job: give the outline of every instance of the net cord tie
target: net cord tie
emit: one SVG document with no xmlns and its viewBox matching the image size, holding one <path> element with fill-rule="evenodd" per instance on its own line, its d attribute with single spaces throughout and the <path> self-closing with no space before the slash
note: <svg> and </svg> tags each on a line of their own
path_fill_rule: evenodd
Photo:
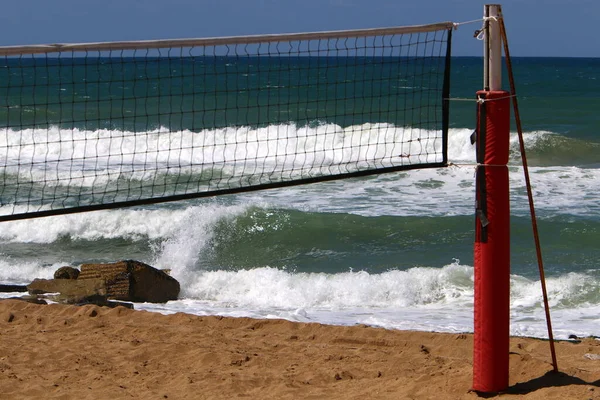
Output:
<svg viewBox="0 0 600 400">
<path fill-rule="evenodd" d="M 452 101 L 465 101 L 476 102 L 480 104 L 487 102 L 501 100 L 503 99 L 516 97 L 517 96 L 513 94 L 509 94 L 511 95 L 494 98 L 488 99 L 480 98 L 476 99 L 470 98 L 446 98 L 443 100 Z"/>
<path fill-rule="evenodd" d="M 485 24 L 490 20 L 497 22 L 499 21 L 499 17 L 495 16 L 491 16 L 489 17 L 484 17 L 479 20 L 483 21 L 483 23 L 482 27 L 474 32 L 474 38 L 481 41 L 484 40 L 485 36 Z"/>
</svg>

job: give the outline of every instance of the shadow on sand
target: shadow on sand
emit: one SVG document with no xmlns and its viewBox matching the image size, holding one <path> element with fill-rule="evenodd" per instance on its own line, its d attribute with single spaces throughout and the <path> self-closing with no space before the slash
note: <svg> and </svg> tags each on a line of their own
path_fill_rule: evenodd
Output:
<svg viewBox="0 0 600 400">
<path fill-rule="evenodd" d="M 499 394 L 503 394 L 522 395 L 534 392 L 542 388 L 559 387 L 573 385 L 585 385 L 589 386 L 600 387 L 600 379 L 590 382 L 585 381 L 577 377 L 572 376 L 562 372 L 550 371 L 543 375 L 525 382 L 521 382 L 511 386 L 507 390 L 500 393 L 481 393 L 477 392 L 478 396 L 482 398 L 489 398 L 497 396 Z"/>
</svg>

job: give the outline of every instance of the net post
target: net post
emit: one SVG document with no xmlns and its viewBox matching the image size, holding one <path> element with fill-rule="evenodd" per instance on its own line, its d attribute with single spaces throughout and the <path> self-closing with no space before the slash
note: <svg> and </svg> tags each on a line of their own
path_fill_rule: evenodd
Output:
<svg viewBox="0 0 600 400">
<path fill-rule="evenodd" d="M 501 90 L 501 40 L 498 20 L 501 16 L 501 7 L 497 5 L 486 5 L 484 9 L 485 24 L 484 59 L 484 90 L 478 92 L 477 131 L 476 223 L 476 232 L 474 254 L 475 279 L 474 318 L 473 391 L 485 393 L 493 393 L 502 391 L 508 388 L 509 376 L 509 331 L 510 309 L 510 219 L 509 200 L 508 159 L 510 124 L 510 97 L 509 92 Z"/>
<path fill-rule="evenodd" d="M 501 6 L 496 4 L 484 5 L 485 30 L 484 51 L 484 90 L 490 90 L 492 91 L 501 90 L 502 82 L 501 75 L 502 69 L 502 41 L 501 39 L 499 19 L 501 16 Z"/>
</svg>

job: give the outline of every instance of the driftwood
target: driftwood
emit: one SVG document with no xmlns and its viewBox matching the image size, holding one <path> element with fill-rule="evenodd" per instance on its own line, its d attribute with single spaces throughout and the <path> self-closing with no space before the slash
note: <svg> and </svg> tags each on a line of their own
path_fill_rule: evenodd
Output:
<svg viewBox="0 0 600 400">
<path fill-rule="evenodd" d="M 37 295 L 23 295 L 25 296 L 11 297 L 7 298 L 7 300 L 17 300 L 31 303 L 36 304 L 48 304 L 46 300 L 41 297 Z"/>
<path fill-rule="evenodd" d="M 43 298 L 64 304 L 80 305 L 91 304 L 113 308 L 115 307 L 122 306 L 131 309 L 135 308 L 132 303 L 118 301 L 114 301 L 108 300 L 106 296 L 104 295 L 79 296 L 58 294 L 52 295 L 44 295 Z"/>
<path fill-rule="evenodd" d="M 180 291 L 180 286 L 178 281 L 164 272 L 148 265 L 134 260 L 126 260 L 107 264 L 83 264 L 77 281 L 81 281 L 97 279 L 103 280 L 106 288 L 106 294 L 109 299 L 140 302 L 148 302 L 161 303 L 177 299 Z"/>
<path fill-rule="evenodd" d="M 10 293 L 11 292 L 27 292 L 28 290 L 26 285 L 12 285 L 0 284 L 0 292 Z"/>
<path fill-rule="evenodd" d="M 66 296 L 76 296 L 81 297 L 97 295 L 106 296 L 106 289 L 104 281 L 101 279 L 75 280 L 69 279 L 36 279 L 27 286 L 30 295 L 31 294 L 59 293 Z"/>
<path fill-rule="evenodd" d="M 9 292 L 29 292 L 29 296 L 24 296 L 22 300 L 37 302 L 44 302 L 50 300 L 61 303 L 74 304 L 94 304 L 111 307 L 122 306 L 133 308 L 132 304 L 118 301 L 153 302 L 160 303 L 177 299 L 180 289 L 179 282 L 168 274 L 167 271 L 159 270 L 148 265 L 134 260 L 124 260 L 119 262 L 103 264 L 81 264 L 81 271 L 72 267 L 61 267 L 54 274 L 55 279 L 36 279 L 26 286 L 12 285 L 0 285 L 0 291 Z"/>
<path fill-rule="evenodd" d="M 79 305 L 88 304 L 93 304 L 110 307 L 122 306 L 133 309 L 133 305 L 129 303 L 111 301 L 107 298 L 105 281 L 101 279 L 90 279 L 81 281 L 73 279 L 36 279 L 27 286 L 29 290 L 30 295 L 23 299 L 24 301 L 46 303 L 47 299 L 58 303 Z"/>
</svg>

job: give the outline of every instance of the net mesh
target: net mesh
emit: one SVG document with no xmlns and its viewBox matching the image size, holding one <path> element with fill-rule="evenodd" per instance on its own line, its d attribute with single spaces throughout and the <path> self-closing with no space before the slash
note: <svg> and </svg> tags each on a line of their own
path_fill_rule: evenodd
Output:
<svg viewBox="0 0 600 400">
<path fill-rule="evenodd" d="M 187 199 L 415 168 L 437 167 L 446 165 L 447 101 L 451 25 L 440 24 L 419 30 L 403 28 L 332 33 L 169 41 L 10 47 L 0 49 L 0 220 L 6 220 Z"/>
</svg>

